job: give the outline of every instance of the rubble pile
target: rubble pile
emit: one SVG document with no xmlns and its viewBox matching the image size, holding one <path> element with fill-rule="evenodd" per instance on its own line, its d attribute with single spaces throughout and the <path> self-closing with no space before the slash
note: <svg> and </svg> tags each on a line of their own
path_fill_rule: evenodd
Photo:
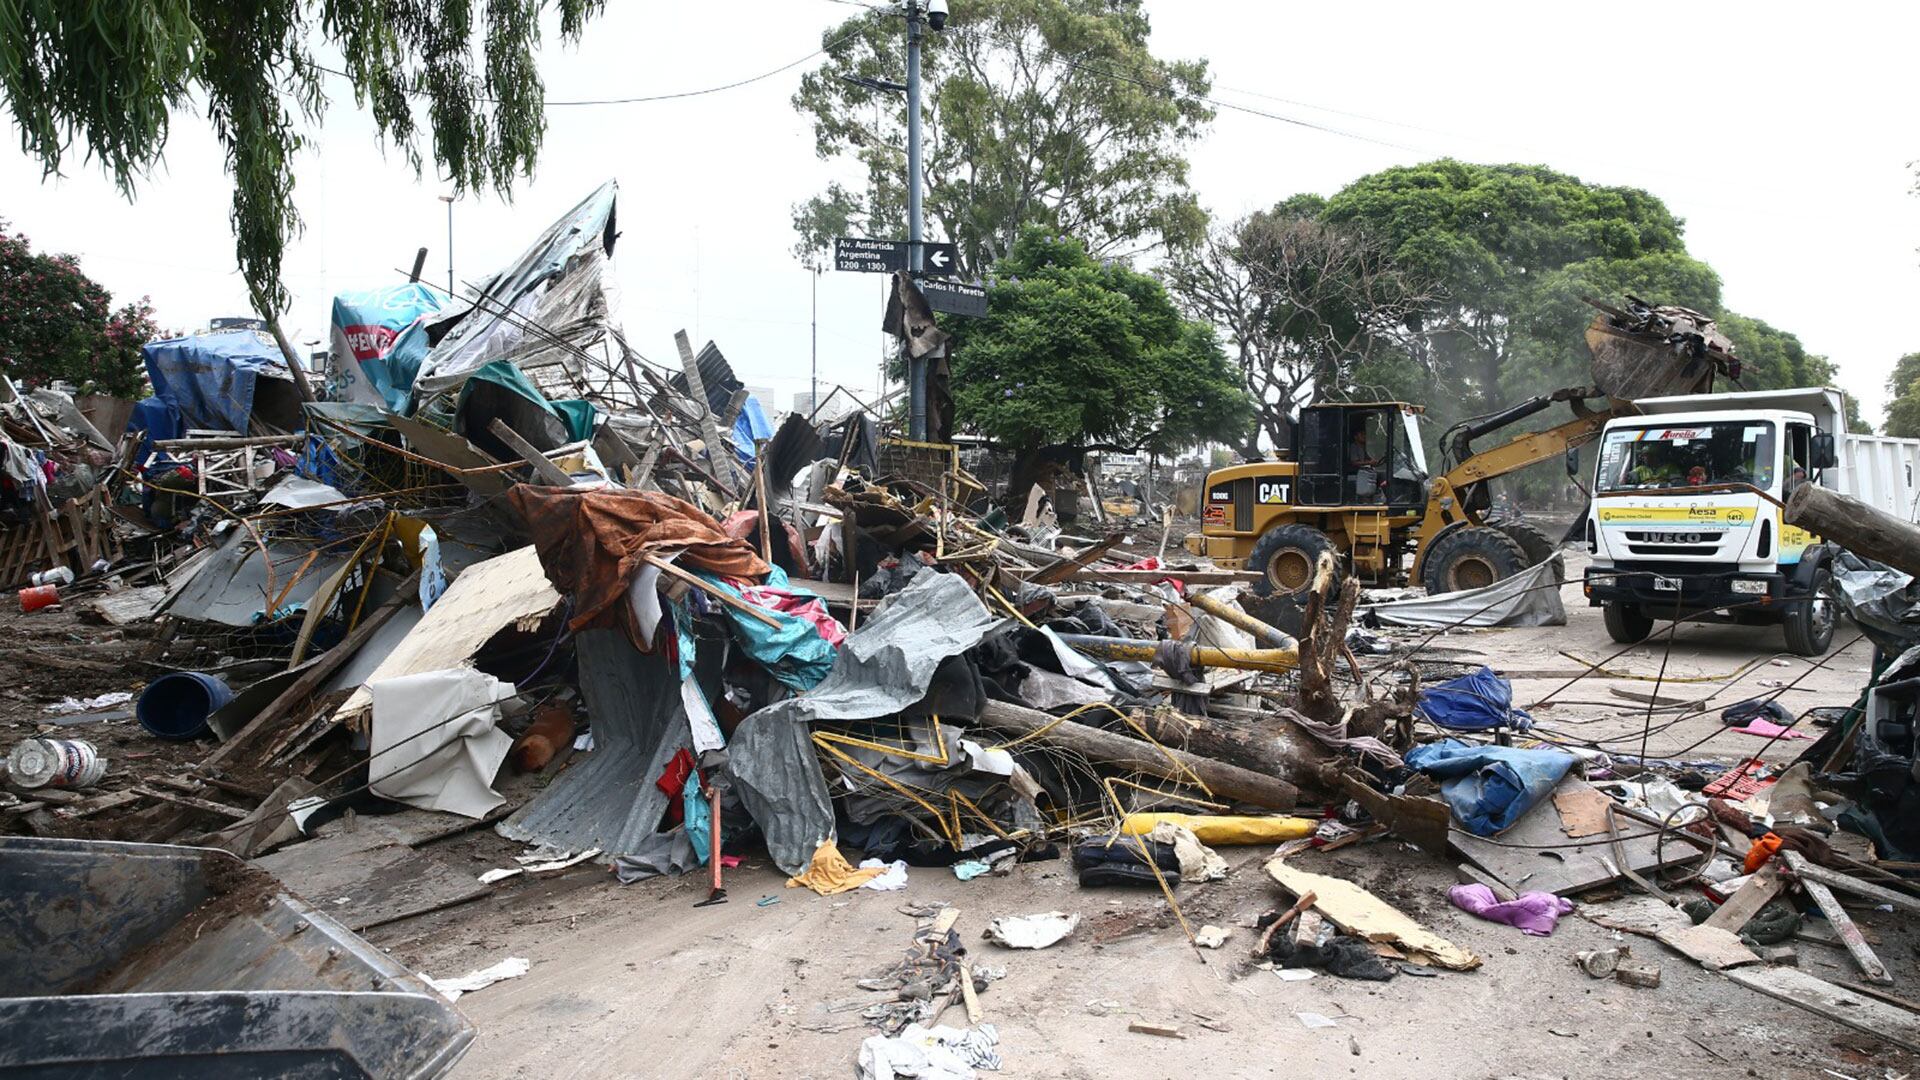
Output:
<svg viewBox="0 0 1920 1080">
<path fill-rule="evenodd" d="M 10 730 L 0 841 L 129 840 L 220 848 L 340 904 L 328 913 L 354 932 L 446 909 L 533 878 L 591 864 L 628 883 L 660 875 L 711 874 L 706 903 L 720 903 L 739 859 L 769 859 L 798 896 L 900 888 L 915 873 L 989 880 L 1047 862 L 1088 889 L 1148 890 L 1197 956 L 1233 938 L 1186 915 L 1196 891 L 1232 872 L 1216 847 L 1264 845 L 1274 902 L 1233 947 L 1245 969 L 1372 980 L 1480 968 L 1484 959 L 1310 854 L 1399 838 L 1405 855 L 1459 866 L 1453 906 L 1544 939 L 1572 913 L 1631 932 L 1763 993 L 1920 1050 L 1878 1019 L 1887 1002 L 1767 961 L 1807 918 L 1832 926 L 1871 985 L 1891 980 L 1845 909 L 1847 898 L 1920 908 L 1913 716 L 1920 693 L 1911 568 L 1854 560 L 1839 576 L 1840 597 L 1879 649 L 1861 700 L 1838 716 L 1795 715 L 1777 687 L 1723 701 L 1730 730 L 1778 743 L 1825 722 L 1798 761 L 1662 759 L 1567 734 L 1565 709 L 1515 706 L 1511 684 L 1462 642 L 1473 627 L 1563 625 L 1561 558 L 1467 594 L 1368 596 L 1324 557 L 1304 604 L 1286 609 L 1255 596 L 1255 573 L 1165 558 L 1168 517 L 1090 495 L 1095 522 L 1140 527 L 1072 536 L 1038 493 L 990 490 L 951 447 L 905 441 L 883 407 L 773 424 L 716 347 L 677 337 L 674 363 L 650 361 L 621 335 L 604 283 L 616 233 L 608 184 L 462 301 L 409 284 L 337 300 L 327 400 L 303 401 L 275 342 L 245 329 L 149 346 L 153 397 L 134 406 L 117 440 L 62 394 L 6 388 L 3 577 L 20 594 L 19 639 L 68 697 Z M 991 985 L 1006 973 L 969 959 L 950 907 L 934 907 L 872 980 L 863 1076 L 937 1063 L 952 1072 L 999 1067 Z M 482 827 L 528 848 L 513 864 L 476 874 L 420 852 L 426 842 Z M 1055 911 L 984 919 L 990 942 L 1021 951 L 1072 941 L 1081 915 Z M 1657 988 L 1659 947 L 1578 958 L 1589 976 Z M 521 959 L 458 984 L 467 993 L 527 970 Z M 1647 717 L 1680 720 L 1701 707 L 1663 703 L 1656 686 Z M 408 889 L 352 891 L 377 870 Z M 949 1008 L 965 1009 L 967 1030 L 941 1026 Z M 1653 903 L 1616 912 L 1629 888 Z"/>
</svg>

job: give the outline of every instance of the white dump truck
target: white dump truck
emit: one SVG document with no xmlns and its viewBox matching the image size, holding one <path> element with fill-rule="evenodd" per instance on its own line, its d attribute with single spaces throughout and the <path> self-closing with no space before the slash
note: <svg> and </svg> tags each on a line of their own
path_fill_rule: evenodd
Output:
<svg viewBox="0 0 1920 1080">
<path fill-rule="evenodd" d="M 1843 394 L 1832 387 L 1651 398 L 1634 402 L 1640 414 L 1611 419 L 1602 430 L 1585 533 L 1593 555 L 1584 583 L 1590 603 L 1603 608 L 1609 634 L 1621 644 L 1645 640 L 1658 620 L 1704 619 L 1783 626 L 1789 650 L 1804 656 L 1823 655 L 1831 645 L 1835 615 L 1828 564 L 1835 548 L 1803 530 L 1783 525 L 1780 505 L 1798 484 L 1811 482 L 1850 496 L 1904 520 L 1920 520 L 1920 440 L 1847 434 Z"/>
</svg>

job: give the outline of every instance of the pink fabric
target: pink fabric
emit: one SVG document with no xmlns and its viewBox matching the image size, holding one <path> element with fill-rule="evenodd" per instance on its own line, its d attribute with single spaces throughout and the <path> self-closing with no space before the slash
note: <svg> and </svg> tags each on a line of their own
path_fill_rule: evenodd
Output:
<svg viewBox="0 0 1920 1080">
<path fill-rule="evenodd" d="M 1523 893 L 1511 902 L 1500 902 L 1488 886 L 1477 884 L 1462 884 L 1449 888 L 1448 897 L 1454 905 L 1480 917 L 1513 926 L 1532 936 L 1549 936 L 1560 918 L 1574 910 L 1573 902 L 1557 895 L 1538 891 Z"/>
<path fill-rule="evenodd" d="M 803 619 L 812 624 L 828 644 L 838 647 L 847 637 L 847 630 L 829 614 L 824 600 L 816 596 L 802 596 L 792 592 L 768 586 L 750 585 L 735 581 L 735 586 L 741 589 L 744 598 L 755 605 Z"/>
<path fill-rule="evenodd" d="M 1790 729 L 1761 718 L 1755 718 L 1743 727 L 1734 727 L 1729 730 L 1741 733 L 1769 738 L 1779 737 L 1786 740 L 1809 739 L 1814 737 L 1798 730 Z"/>
</svg>

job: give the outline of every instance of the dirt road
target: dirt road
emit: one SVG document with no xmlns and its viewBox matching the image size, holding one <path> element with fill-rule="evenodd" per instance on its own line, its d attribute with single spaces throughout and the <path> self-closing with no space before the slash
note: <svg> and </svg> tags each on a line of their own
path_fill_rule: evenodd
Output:
<svg viewBox="0 0 1920 1080">
<path fill-rule="evenodd" d="M 1178 891 L 1187 920 L 1235 928 L 1226 948 L 1204 954 L 1189 947 L 1156 891 L 1080 889 L 1064 862 L 1026 863 L 1008 877 L 959 882 L 946 869 L 914 869 L 906 891 L 821 897 L 793 888 L 759 858 L 729 876 L 729 904 L 695 909 L 706 887 L 692 878 L 620 887 L 586 866 L 557 881 L 511 884 L 483 903 L 377 930 L 369 935 L 426 973 L 452 976 L 516 955 L 532 960 L 531 973 L 462 999 L 481 1036 L 457 1074 L 465 1080 L 630 1077 L 846 1077 L 866 1034 L 858 1011 L 878 998 L 854 982 L 890 964 L 915 925 L 900 905 L 940 899 L 955 904 L 976 963 L 1008 970 L 982 998 L 987 1020 L 998 1026 L 1007 1077 L 1138 1077 L 1877 1077 L 1912 1072 L 1919 1064 L 1887 1045 L 1738 987 L 1650 941 L 1634 940 L 1634 952 L 1663 969 L 1657 990 L 1591 980 L 1571 964 L 1574 951 L 1617 943 L 1615 934 L 1573 915 L 1546 939 L 1464 915 L 1445 900 L 1453 869 L 1394 840 L 1298 857 L 1303 868 L 1354 880 L 1485 960 L 1481 970 L 1369 983 L 1322 976 L 1292 983 L 1248 964 L 1252 918 L 1282 899 L 1261 868 L 1267 849 L 1229 848 L 1230 878 Z M 1707 713 L 1662 727 L 1674 714 L 1655 713 L 1647 753 L 1733 761 L 1761 749 L 1765 740 L 1720 731 L 1718 706 L 1784 682 L 1791 711 L 1852 702 L 1870 659 L 1864 644 L 1836 651 L 1821 668 L 1796 658 L 1770 663 L 1782 647 L 1777 629 L 1691 626 L 1679 630 L 1657 687 L 1664 649 L 1617 650 L 1573 584 L 1567 587 L 1568 627 L 1447 634 L 1434 643 L 1513 674 L 1517 695 L 1541 726 L 1637 754 L 1648 705 L 1615 692 L 1711 701 Z M 1045 952 L 1012 952 L 979 940 L 989 917 L 1059 909 L 1084 916 L 1077 934 Z M 1864 909 L 1857 915 L 1904 987 L 1916 979 L 1915 936 L 1892 915 Z M 1802 941 L 1801 968 L 1830 980 L 1857 977 L 1844 951 Z M 1128 1032 L 1133 1019 L 1180 1027 L 1184 1040 Z M 1638 677 L 1573 679 L 1585 666 L 1566 654 Z M 1296 1013 L 1330 1016 L 1337 1026 L 1308 1030 Z M 1774 743 L 1766 756 L 1784 760 L 1806 744 Z"/>
</svg>

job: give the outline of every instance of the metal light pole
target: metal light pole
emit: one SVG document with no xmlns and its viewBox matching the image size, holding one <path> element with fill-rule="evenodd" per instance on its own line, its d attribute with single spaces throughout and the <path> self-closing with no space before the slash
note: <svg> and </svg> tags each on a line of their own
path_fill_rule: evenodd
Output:
<svg viewBox="0 0 1920 1080">
<path fill-rule="evenodd" d="M 921 0 L 905 0 L 907 27 L 907 79 L 908 170 L 907 185 L 908 197 L 909 267 L 912 275 L 917 281 L 924 269 L 922 201 L 921 69 Z M 927 440 L 927 360 L 909 355 L 908 368 L 910 403 L 910 438 L 919 442 Z"/>
<path fill-rule="evenodd" d="M 448 195 L 443 195 L 438 198 L 447 205 L 447 262 L 448 282 L 447 289 L 450 300 L 455 296 L 454 260 L 453 249 L 453 210 L 454 196 Z"/>
<path fill-rule="evenodd" d="M 809 422 L 817 414 L 819 407 L 817 365 L 817 286 L 821 271 L 816 268 L 812 274 L 812 311 L 811 334 L 811 370 L 809 412 Z"/>
</svg>

